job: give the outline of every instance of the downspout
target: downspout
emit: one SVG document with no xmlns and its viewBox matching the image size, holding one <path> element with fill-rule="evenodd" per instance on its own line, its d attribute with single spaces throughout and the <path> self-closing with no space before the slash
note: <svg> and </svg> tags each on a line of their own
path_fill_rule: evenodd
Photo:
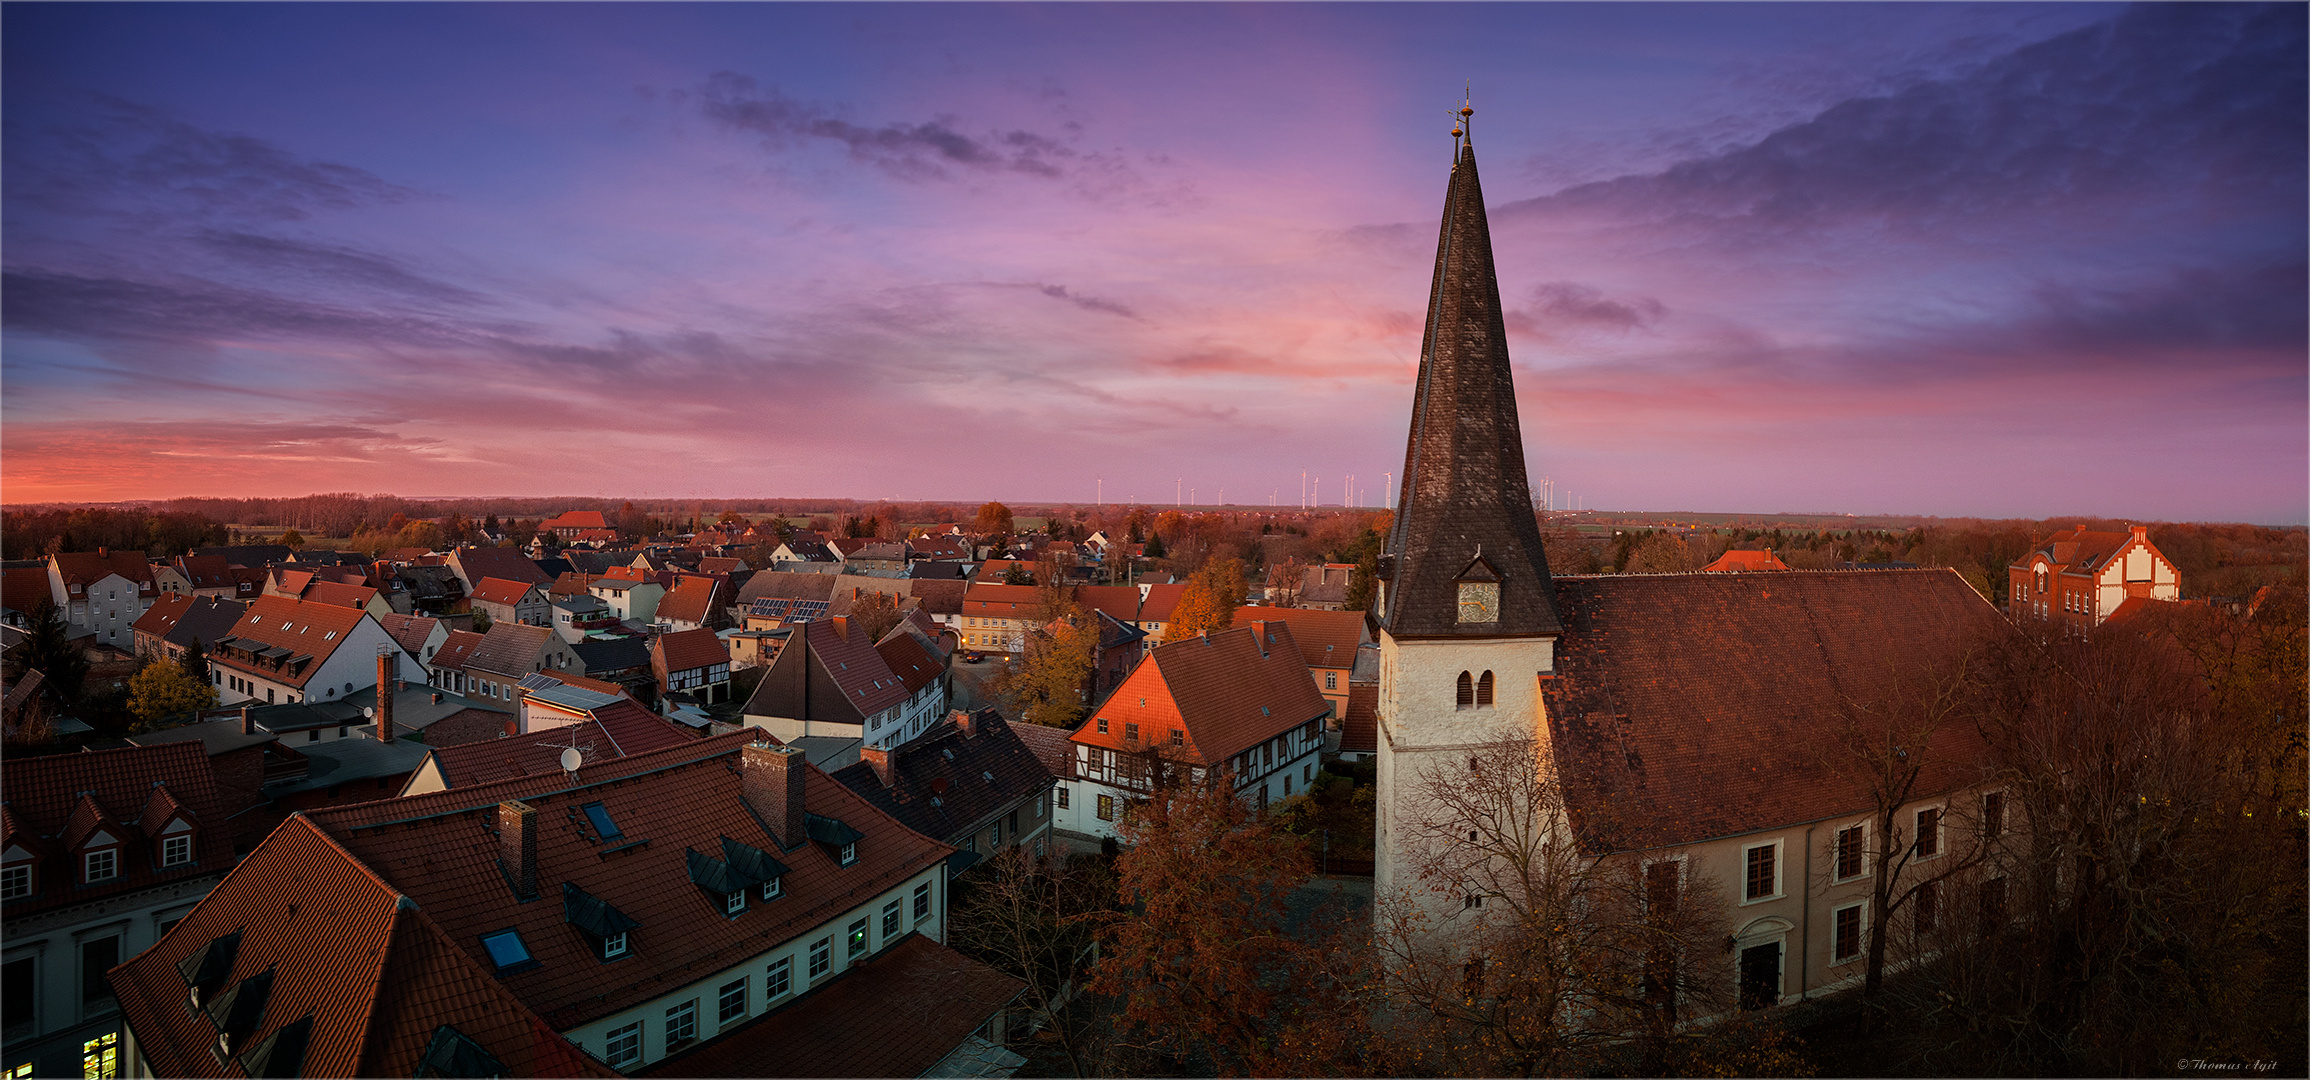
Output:
<svg viewBox="0 0 2310 1080">
<path fill-rule="evenodd" d="M 1806 833 L 1804 868 L 1803 903 L 1801 919 L 1799 966 L 1800 978 L 1799 1004 L 1804 1001 L 1809 990 L 1809 934 L 1811 910 L 1809 891 L 1813 849 L 1811 841 L 1816 824 L 1808 826 Z"/>
</svg>

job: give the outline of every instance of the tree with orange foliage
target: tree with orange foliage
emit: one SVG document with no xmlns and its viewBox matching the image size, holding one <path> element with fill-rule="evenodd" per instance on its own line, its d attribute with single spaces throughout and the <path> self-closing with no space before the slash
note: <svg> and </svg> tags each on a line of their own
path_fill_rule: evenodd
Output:
<svg viewBox="0 0 2310 1080">
<path fill-rule="evenodd" d="M 1181 641 L 1209 632 L 1223 631 L 1231 626 L 1235 611 L 1241 607 L 1247 593 L 1244 567 L 1241 559 L 1227 558 L 1209 562 L 1191 578 L 1175 607 L 1164 637 L 1165 642 Z"/>
</svg>

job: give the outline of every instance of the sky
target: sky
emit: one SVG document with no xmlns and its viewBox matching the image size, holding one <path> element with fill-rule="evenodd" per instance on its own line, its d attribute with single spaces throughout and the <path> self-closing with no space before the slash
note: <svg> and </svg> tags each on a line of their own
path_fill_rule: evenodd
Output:
<svg viewBox="0 0 2310 1080">
<path fill-rule="evenodd" d="M 1386 505 L 1403 453 L 1457 100 L 1468 91 L 1531 472 L 1567 503 L 1594 509 L 2310 521 L 2310 148 L 2304 6 L 2044 4 L 4 4 L 0 19 L 0 497 L 9 503 L 318 493 L 1147 502 Z"/>
</svg>

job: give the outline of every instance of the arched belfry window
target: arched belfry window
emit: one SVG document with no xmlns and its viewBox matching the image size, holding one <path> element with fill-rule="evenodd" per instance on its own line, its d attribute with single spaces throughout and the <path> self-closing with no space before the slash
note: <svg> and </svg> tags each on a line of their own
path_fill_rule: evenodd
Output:
<svg viewBox="0 0 2310 1080">
<path fill-rule="evenodd" d="M 1476 683 L 1474 704 L 1479 707 L 1491 707 L 1494 702 L 1494 674 L 1490 671 L 1484 671 Z"/>
<path fill-rule="evenodd" d="M 1456 707 L 1460 709 L 1467 709 L 1473 707 L 1475 700 L 1475 692 L 1474 685 L 1470 672 L 1464 670 L 1459 675 L 1457 681 L 1457 690 Z"/>
</svg>

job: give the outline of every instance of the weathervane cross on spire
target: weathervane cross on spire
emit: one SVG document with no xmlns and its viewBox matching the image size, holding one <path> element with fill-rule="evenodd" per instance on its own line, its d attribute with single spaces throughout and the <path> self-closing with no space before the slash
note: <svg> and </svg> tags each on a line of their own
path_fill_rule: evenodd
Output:
<svg viewBox="0 0 2310 1080">
<path fill-rule="evenodd" d="M 1463 98 L 1453 116 L 1451 134 L 1455 140 L 1455 159 L 1458 152 L 1472 137 L 1472 81 L 1464 91 Z"/>
</svg>

